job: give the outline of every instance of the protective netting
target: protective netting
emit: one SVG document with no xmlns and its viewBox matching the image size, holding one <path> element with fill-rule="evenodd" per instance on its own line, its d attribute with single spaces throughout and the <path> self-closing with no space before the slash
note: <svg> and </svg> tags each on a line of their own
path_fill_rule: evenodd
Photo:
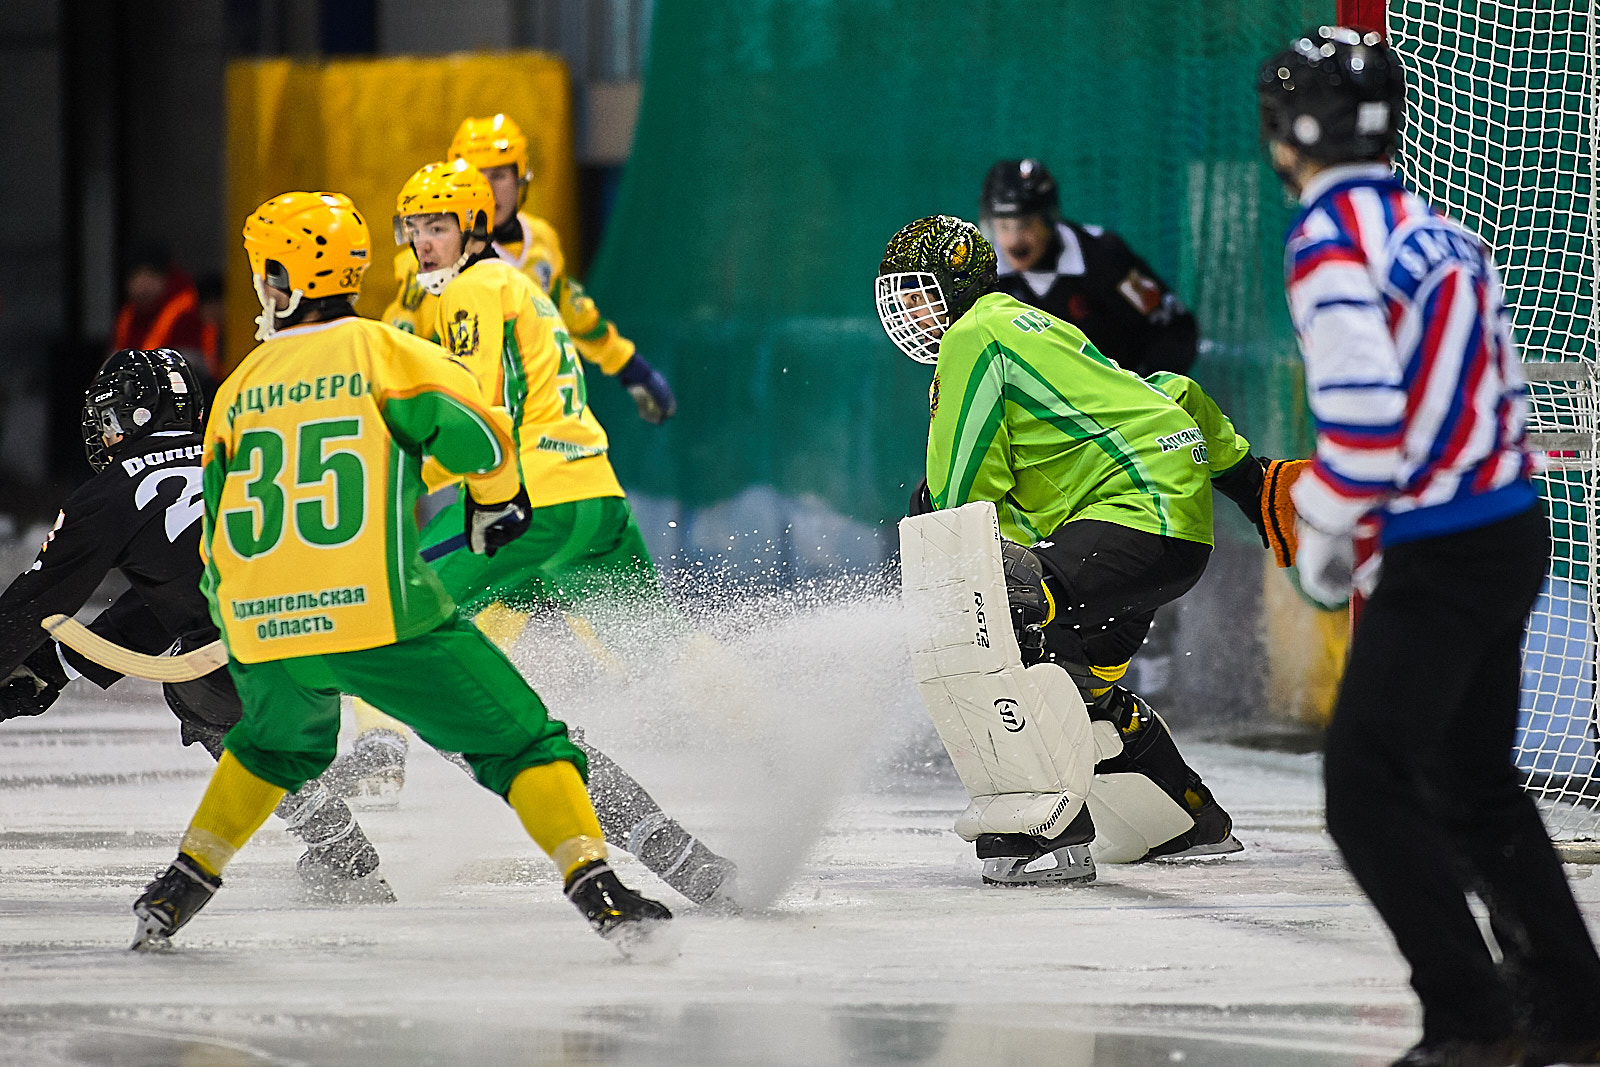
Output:
<svg viewBox="0 0 1600 1067">
<path fill-rule="evenodd" d="M 1600 336 L 1596 299 L 1596 262 L 1600 241 L 1595 194 L 1596 0 L 1390 0 L 1387 32 L 1407 68 L 1409 99 L 1399 167 L 1417 192 L 1480 234 L 1494 251 L 1531 381 L 1533 426 L 1552 459 L 1541 479 L 1551 518 L 1554 561 L 1524 643 L 1523 709 L 1515 756 L 1556 837 L 1575 842 L 1600 835 L 1600 777 L 1596 763 L 1596 590 L 1591 569 L 1597 535 L 1589 514 L 1597 477 L 1596 343 Z"/>
</svg>

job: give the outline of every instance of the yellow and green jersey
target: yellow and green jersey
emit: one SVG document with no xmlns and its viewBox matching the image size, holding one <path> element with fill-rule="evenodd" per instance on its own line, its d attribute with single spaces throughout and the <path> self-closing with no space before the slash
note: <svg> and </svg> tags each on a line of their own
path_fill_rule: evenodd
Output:
<svg viewBox="0 0 1600 1067">
<path fill-rule="evenodd" d="M 1075 326 L 995 292 L 983 297 L 943 335 L 930 398 L 931 417 L 927 454 L 927 481 L 935 506 L 948 509 L 978 499 L 996 502 L 1001 533 L 1026 545 L 1045 539 L 1067 521 L 1096 518 L 1154 534 L 1212 544 L 1211 473 L 1228 469 L 1248 453 L 1248 444 L 1196 384 L 1175 374 L 1147 382 L 1102 356 Z"/>
<path fill-rule="evenodd" d="M 632 357 L 636 348 L 601 312 L 580 284 L 568 277 L 558 234 L 546 220 L 521 212 L 516 216 L 523 236 L 521 241 L 494 244 L 495 254 L 534 281 L 559 309 L 561 320 L 582 357 L 595 364 L 607 375 L 615 375 Z M 418 262 L 409 245 L 396 255 L 393 269 L 399 293 L 382 315 L 384 322 L 427 339 L 438 339 L 437 299 L 422 288 L 417 280 Z"/>
<path fill-rule="evenodd" d="M 510 413 L 520 454 L 523 479 L 534 508 L 624 493 L 607 458 L 608 436 L 588 406 L 583 364 L 554 304 L 532 280 L 505 261 L 491 257 L 470 265 L 446 286 L 438 301 L 437 312 L 442 346 L 475 376 L 486 402 L 504 407 Z M 444 483 L 429 470 L 430 487 Z"/>
<path fill-rule="evenodd" d="M 204 436 L 203 591 L 232 658 L 244 663 L 362 650 L 409 639 L 436 627 L 454 612 L 454 603 L 419 554 L 413 506 L 424 490 L 420 471 L 425 456 L 467 480 L 478 500 L 499 502 L 516 496 L 520 477 L 507 413 L 485 403 L 471 374 L 433 345 L 371 320 L 351 317 L 283 329 L 248 355 L 219 390 Z"/>
</svg>

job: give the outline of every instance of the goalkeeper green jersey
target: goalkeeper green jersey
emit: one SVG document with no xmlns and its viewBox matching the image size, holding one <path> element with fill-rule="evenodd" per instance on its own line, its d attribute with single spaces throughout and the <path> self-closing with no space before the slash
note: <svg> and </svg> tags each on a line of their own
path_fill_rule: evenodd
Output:
<svg viewBox="0 0 1600 1067">
<path fill-rule="evenodd" d="M 930 396 L 931 419 L 927 455 L 927 482 L 936 507 L 951 508 L 979 499 L 996 503 L 1002 534 L 1025 545 L 1044 539 L 1069 520 L 1097 519 L 1164 536 L 1212 544 L 1211 479 L 1248 456 L 1249 444 L 1197 384 L 1182 376 L 1160 373 L 1147 382 L 1102 356 L 1077 327 L 996 292 L 981 299 L 944 334 Z"/>
</svg>

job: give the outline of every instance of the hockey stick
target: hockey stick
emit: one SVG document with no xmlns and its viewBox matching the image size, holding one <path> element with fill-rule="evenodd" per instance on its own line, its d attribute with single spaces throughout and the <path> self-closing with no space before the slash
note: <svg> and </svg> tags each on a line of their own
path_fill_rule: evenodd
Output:
<svg viewBox="0 0 1600 1067">
<path fill-rule="evenodd" d="M 462 533 L 423 549 L 420 554 L 424 562 L 432 562 L 466 545 L 467 541 L 466 533 Z"/>
<path fill-rule="evenodd" d="M 45 618 L 40 625 L 56 639 L 94 662 L 125 675 L 167 683 L 191 681 L 202 677 L 227 664 L 228 653 L 220 641 L 215 641 L 194 651 L 172 656 L 153 656 L 132 651 L 97 635 L 82 624 L 64 615 L 56 614 Z"/>
</svg>

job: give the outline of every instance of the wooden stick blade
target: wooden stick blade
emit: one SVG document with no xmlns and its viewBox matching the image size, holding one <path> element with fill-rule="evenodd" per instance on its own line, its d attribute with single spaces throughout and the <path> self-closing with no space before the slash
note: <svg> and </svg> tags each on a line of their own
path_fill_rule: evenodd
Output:
<svg viewBox="0 0 1600 1067">
<path fill-rule="evenodd" d="M 176 656 L 153 656 L 135 652 L 100 637 L 72 618 L 58 614 L 45 618 L 40 624 L 53 638 L 91 660 L 124 675 L 167 683 L 191 681 L 206 675 L 227 664 L 227 652 L 219 640 L 194 651 Z"/>
</svg>

